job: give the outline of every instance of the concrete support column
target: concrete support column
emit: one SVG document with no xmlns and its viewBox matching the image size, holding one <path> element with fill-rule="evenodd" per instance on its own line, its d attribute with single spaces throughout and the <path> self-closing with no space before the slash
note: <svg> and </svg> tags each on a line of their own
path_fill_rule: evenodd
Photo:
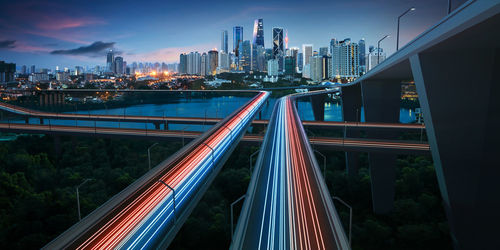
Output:
<svg viewBox="0 0 500 250">
<path fill-rule="evenodd" d="M 362 102 L 361 93 L 361 88 L 360 84 L 351 86 L 347 87 L 343 87 L 341 90 L 342 110 L 343 121 L 356 122 L 360 122 Z M 359 168 L 359 152 L 345 152 L 346 162 L 346 171 L 349 176 L 353 177 L 357 175 Z M 356 138 L 360 136 L 359 130 L 347 130 L 347 128 L 344 132 L 344 137 L 349 138 Z"/>
<path fill-rule="evenodd" d="M 399 121 L 401 90 L 401 79 L 389 79 L 385 80 L 377 80 L 363 81 L 361 84 L 361 89 L 365 118 L 366 122 L 373 122 L 396 123 L 400 122 Z M 382 214 L 391 212 L 393 208 L 395 177 L 396 155 L 380 153 L 369 153 L 369 161 L 372 189 L 373 211 L 378 214 Z M 368 131 L 367 135 L 371 138 L 386 139 L 394 139 L 398 135 L 392 131 Z"/>
<path fill-rule="evenodd" d="M 48 105 L 49 101 L 49 98 L 48 94 L 43 94 L 44 98 L 44 105 Z"/>
<path fill-rule="evenodd" d="M 459 49 L 448 48 L 444 51 L 433 51 L 412 56 L 410 62 L 418 93 L 435 168 L 451 231 L 455 249 L 492 249 L 500 245 L 500 237 L 498 237 L 498 225 L 500 225 L 500 162 L 499 158 L 500 148 L 500 84 L 499 80 L 500 58 L 500 45 L 493 43 L 491 47 Z"/>
<path fill-rule="evenodd" d="M 318 94 L 320 95 L 315 95 L 310 97 L 312 107 L 315 120 L 316 121 L 324 121 L 324 110 L 325 100 L 327 96 L 327 94 Z"/>
<path fill-rule="evenodd" d="M 42 99 L 44 99 L 42 94 L 39 94 L 39 104 L 41 107 L 44 103 L 44 100 Z"/>
</svg>

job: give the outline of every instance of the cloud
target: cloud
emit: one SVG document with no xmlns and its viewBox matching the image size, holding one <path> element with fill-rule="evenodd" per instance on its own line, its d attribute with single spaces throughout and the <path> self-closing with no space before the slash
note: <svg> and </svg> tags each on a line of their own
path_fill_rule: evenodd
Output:
<svg viewBox="0 0 500 250">
<path fill-rule="evenodd" d="M 15 48 L 16 46 L 16 41 L 14 40 L 0 40 L 0 49 L 8 49 Z"/>
<path fill-rule="evenodd" d="M 94 56 L 99 53 L 105 51 L 103 50 L 112 49 L 114 46 L 115 42 L 111 42 L 107 43 L 101 41 L 97 41 L 87 46 L 82 46 L 75 49 L 63 50 L 55 50 L 50 52 L 51 54 L 58 55 L 68 55 L 83 56 L 81 55 L 90 56 Z"/>
</svg>

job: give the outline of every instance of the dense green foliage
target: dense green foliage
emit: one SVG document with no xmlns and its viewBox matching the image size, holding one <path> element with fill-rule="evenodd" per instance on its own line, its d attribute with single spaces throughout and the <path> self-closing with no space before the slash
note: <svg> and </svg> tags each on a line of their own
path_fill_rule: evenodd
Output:
<svg viewBox="0 0 500 250">
<path fill-rule="evenodd" d="M 0 143 L 0 249 L 32 249 L 40 247 L 77 222 L 75 187 L 86 178 L 95 178 L 80 188 L 82 212 L 85 216 L 147 171 L 147 148 L 153 142 L 124 140 L 67 138 L 61 138 L 61 155 L 55 156 L 53 136 L 19 137 L 16 141 Z M 327 183 L 332 195 L 340 197 L 353 207 L 353 249 L 451 249 L 451 243 L 433 166 L 430 157 L 403 156 L 398 159 L 395 209 L 390 215 L 374 215 L 371 210 L 370 180 L 366 154 L 361 154 L 361 168 L 357 177 L 349 178 L 345 173 L 344 153 L 322 151 L 327 157 Z M 246 192 L 250 178 L 249 155 L 259 149 L 255 147 L 238 146 L 171 245 L 171 249 L 228 249 L 230 242 L 230 204 Z M 152 151 L 153 164 L 159 162 L 180 148 L 179 143 L 157 145 Z M 337 209 L 346 229 L 348 225 L 349 211 L 336 201 Z M 242 204 L 235 206 L 235 225 Z"/>
<path fill-rule="evenodd" d="M 0 142 L 0 249 L 35 249 L 41 247 L 78 221 L 75 187 L 88 177 L 94 179 L 80 188 L 80 198 L 82 217 L 86 215 L 141 176 L 148 170 L 147 156 L 147 148 L 153 143 L 146 141 L 112 140 L 92 138 L 88 139 L 76 138 L 61 138 L 61 154 L 57 157 L 54 148 L 54 141 L 52 137 L 24 136 L 13 142 Z M 157 164 L 182 146 L 178 143 L 162 144 L 152 149 L 152 162 Z"/>
</svg>

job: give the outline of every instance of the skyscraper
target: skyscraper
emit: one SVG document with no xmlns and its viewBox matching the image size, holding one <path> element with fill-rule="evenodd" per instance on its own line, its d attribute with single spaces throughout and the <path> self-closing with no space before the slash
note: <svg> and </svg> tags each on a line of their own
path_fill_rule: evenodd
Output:
<svg viewBox="0 0 500 250">
<path fill-rule="evenodd" d="M 265 47 L 264 42 L 264 34 L 263 23 L 263 19 L 257 19 L 254 21 L 253 38 L 253 44 L 257 46 L 254 47 L 261 46 Z"/>
<path fill-rule="evenodd" d="M 333 43 L 331 43 L 332 57 L 332 77 L 339 78 L 353 78 L 359 76 L 359 48 L 358 44 L 351 42 L 350 37 L 342 41 L 338 42 L 332 38 Z"/>
<path fill-rule="evenodd" d="M 0 82 L 10 82 L 15 80 L 14 75 L 15 77 L 16 65 L 17 64 L 11 63 L 5 63 L 4 61 L 0 61 Z"/>
<path fill-rule="evenodd" d="M 106 62 L 107 72 L 115 72 L 115 67 L 114 63 L 115 61 L 114 54 L 113 50 L 109 50 L 109 52 L 107 54 L 107 58 Z"/>
<path fill-rule="evenodd" d="M 363 38 L 358 42 L 359 50 L 359 60 L 360 74 L 362 74 L 366 73 L 366 50 L 365 39 Z"/>
<path fill-rule="evenodd" d="M 297 59 L 297 67 L 299 72 L 301 72 L 303 69 L 303 63 L 304 57 L 302 52 L 300 52 L 299 54 L 298 52 Z"/>
<path fill-rule="evenodd" d="M 179 68 L 178 70 L 180 74 L 186 74 L 187 72 L 187 55 L 185 53 L 182 53 L 181 55 L 180 53 Z"/>
<path fill-rule="evenodd" d="M 278 27 L 274 27 L 276 28 L 273 28 L 273 56 L 275 59 L 279 56 L 284 54 L 283 39 L 283 28 Z"/>
<path fill-rule="evenodd" d="M 240 68 L 246 72 L 249 72 L 251 69 L 251 45 L 250 40 L 246 40 L 242 42 L 241 42 L 240 46 L 241 48 L 239 60 L 240 65 L 239 63 Z"/>
<path fill-rule="evenodd" d="M 243 27 L 239 26 L 235 26 L 234 28 L 233 26 L 233 51 L 236 57 L 239 57 L 239 47 L 240 43 L 243 41 Z"/>
<path fill-rule="evenodd" d="M 279 70 L 281 72 L 283 71 L 284 65 L 284 52 L 283 41 L 284 43 L 283 36 L 283 28 L 278 27 L 274 27 L 276 28 L 273 28 L 273 58 L 278 60 Z"/>
<path fill-rule="evenodd" d="M 206 53 L 203 53 L 201 56 L 201 69 L 200 74 L 203 76 L 209 75 L 209 68 L 208 57 Z"/>
<path fill-rule="evenodd" d="M 319 50 L 319 54 L 320 56 L 324 56 L 328 55 L 328 47 L 320 47 Z"/>
<path fill-rule="evenodd" d="M 215 75 L 218 65 L 218 52 L 215 50 L 210 50 L 208 53 L 208 61 L 209 69 L 207 73 L 209 75 Z"/>
<path fill-rule="evenodd" d="M 124 69 L 123 65 L 124 67 L 123 57 L 118 56 L 118 57 L 115 58 L 114 63 L 115 67 L 114 72 L 117 74 L 122 74 L 124 73 Z"/>
<path fill-rule="evenodd" d="M 221 33 L 221 45 L 220 49 L 222 53 L 223 50 L 225 53 L 229 53 L 228 48 L 228 32 L 227 30 L 223 30 Z"/>
<path fill-rule="evenodd" d="M 303 65 L 306 65 L 310 63 L 310 58 L 312 55 L 313 45 L 311 44 L 303 44 L 302 50 L 303 52 Z"/>
<path fill-rule="evenodd" d="M 323 68 L 322 65 L 323 57 L 318 55 L 319 56 L 316 56 L 310 57 L 310 78 L 315 82 L 321 82 L 321 81 L 323 77 L 323 71 L 322 73 Z"/>
<path fill-rule="evenodd" d="M 261 71 L 263 70 L 259 67 L 258 58 L 259 54 L 259 50 L 262 50 L 264 47 L 264 36 L 263 23 L 263 19 L 257 19 L 254 21 L 253 36 L 253 40 L 251 46 L 251 70 L 254 71 Z"/>
</svg>

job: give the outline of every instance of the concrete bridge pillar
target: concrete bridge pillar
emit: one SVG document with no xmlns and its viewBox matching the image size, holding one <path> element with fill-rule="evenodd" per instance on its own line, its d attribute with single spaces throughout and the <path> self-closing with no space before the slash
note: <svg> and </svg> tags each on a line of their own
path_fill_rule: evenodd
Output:
<svg viewBox="0 0 500 250">
<path fill-rule="evenodd" d="M 44 100 L 42 99 L 44 99 L 42 94 L 39 93 L 38 96 L 39 94 L 39 104 L 41 107 L 44 103 Z"/>
<path fill-rule="evenodd" d="M 411 67 L 422 109 L 433 160 L 451 231 L 455 249 L 492 249 L 500 245 L 498 234 L 500 222 L 500 157 L 500 84 L 499 80 L 500 58 L 500 45 L 492 41 L 491 47 L 473 48 L 447 48 L 441 52 L 437 50 L 415 55 L 410 58 Z"/>
<path fill-rule="evenodd" d="M 327 94 L 318 94 L 320 95 L 315 95 L 310 97 L 312 107 L 315 120 L 316 121 L 324 121 L 324 108 L 325 100 L 327 96 Z"/>
<path fill-rule="evenodd" d="M 342 111 L 343 121 L 356 122 L 360 122 L 361 114 L 362 101 L 361 94 L 361 88 L 360 84 L 341 88 Z M 358 174 L 359 166 L 359 152 L 345 152 L 346 162 L 346 171 L 349 176 L 353 177 Z M 344 138 L 356 138 L 360 136 L 360 130 L 347 130 L 347 128 L 344 132 Z"/>
<path fill-rule="evenodd" d="M 47 105 L 49 102 L 49 95 L 47 94 L 43 94 L 44 98 L 44 105 Z"/>
<path fill-rule="evenodd" d="M 385 80 L 375 80 L 363 81 L 361 84 L 361 89 L 365 118 L 366 122 L 373 122 L 396 123 L 400 122 L 399 121 L 401 90 L 401 79 L 389 79 Z M 372 190 L 373 211 L 378 214 L 388 213 L 392 211 L 395 191 L 395 171 L 397 155 L 382 153 L 369 153 L 369 162 Z M 398 135 L 393 131 L 368 131 L 367 135 L 371 138 L 384 139 L 395 139 Z"/>
</svg>

